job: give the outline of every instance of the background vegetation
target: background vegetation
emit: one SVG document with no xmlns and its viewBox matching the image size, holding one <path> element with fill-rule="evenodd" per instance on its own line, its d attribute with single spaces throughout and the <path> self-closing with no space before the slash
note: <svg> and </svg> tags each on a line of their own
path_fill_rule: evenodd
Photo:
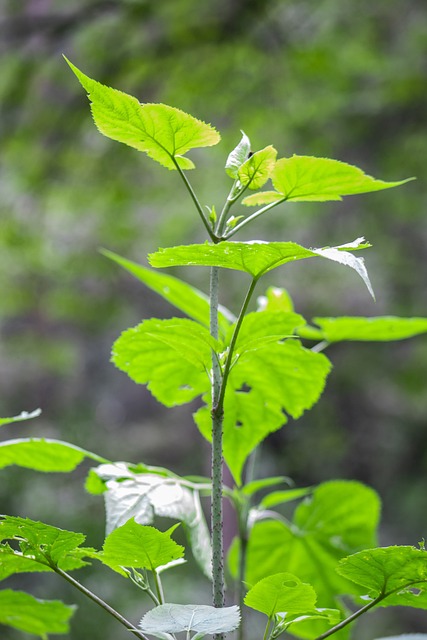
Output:
<svg viewBox="0 0 427 640">
<path fill-rule="evenodd" d="M 374 304 L 355 275 L 330 265 L 297 264 L 273 275 L 271 283 L 290 289 L 297 310 L 307 315 L 426 315 L 427 285 L 426 259 L 427 55 L 427 8 L 421 0 L 228 0 L 201 2 L 194 0 L 5 0 L 0 6 L 1 110 L 0 237 L 0 338 L 1 416 L 41 407 L 44 415 L 37 421 L 4 428 L 2 439 L 32 435 L 61 438 L 115 459 L 169 465 L 180 473 L 208 473 L 208 456 L 187 407 L 167 411 L 108 363 L 111 343 L 122 330 L 151 315 L 171 315 L 171 309 L 96 252 L 102 246 L 143 263 L 147 252 L 168 244 L 204 240 L 203 231 L 175 174 L 162 170 L 143 155 L 99 135 L 90 120 L 87 102 L 61 57 L 62 52 L 92 77 L 148 101 L 169 103 L 215 125 L 224 134 L 221 146 L 198 153 L 198 169 L 191 177 L 205 204 L 221 203 L 229 187 L 222 165 L 244 129 L 257 149 L 273 142 L 281 154 L 323 155 L 348 161 L 387 181 L 417 175 L 418 181 L 396 190 L 347 199 L 342 203 L 285 205 L 256 224 L 259 239 L 294 240 L 308 246 L 343 243 L 363 234 L 375 245 L 365 256 L 378 300 Z M 422 337 L 396 344 L 338 345 L 330 353 L 335 366 L 325 395 L 313 411 L 273 436 L 264 446 L 258 473 L 285 473 L 304 485 L 335 477 L 354 478 L 371 484 L 385 500 L 381 543 L 415 544 L 427 533 L 425 488 L 427 471 L 427 340 Z M 0 489 L 1 511 L 42 520 L 65 528 L 88 531 L 88 544 L 99 545 L 103 538 L 103 500 L 83 495 L 84 468 L 74 478 L 46 477 L 21 471 L 2 471 Z M 72 637 L 108 640 L 125 636 L 106 619 L 64 586 L 64 599 L 81 604 Z M 360 638 L 402 630 L 425 631 L 420 614 L 390 610 L 385 621 L 377 612 L 360 629 Z M 82 577 L 90 585 L 101 579 L 103 596 L 139 619 L 142 612 L 138 593 L 131 600 L 122 582 L 104 584 L 101 573 Z M 29 576 L 30 589 L 39 597 L 58 594 L 58 580 Z M 241 276 L 229 273 L 226 304 L 236 311 L 241 296 Z M 189 270 L 187 279 L 206 291 L 208 272 Z M 185 599 L 190 586 L 181 586 L 177 598 Z M 2 637 L 14 639 L 18 635 L 2 629 Z"/>
</svg>

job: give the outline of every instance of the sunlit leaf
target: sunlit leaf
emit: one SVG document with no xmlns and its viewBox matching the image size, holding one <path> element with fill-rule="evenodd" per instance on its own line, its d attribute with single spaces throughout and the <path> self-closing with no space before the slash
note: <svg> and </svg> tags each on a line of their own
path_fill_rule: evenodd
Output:
<svg viewBox="0 0 427 640">
<path fill-rule="evenodd" d="M 25 438 L 21 439 L 15 439 L 0 443 L 0 468 L 6 467 L 10 465 L 16 465 L 22 467 L 44 472 L 68 472 L 72 471 L 86 458 L 92 459 L 98 462 L 107 462 L 105 459 L 95 454 L 68 443 L 52 439 L 30 438 Z"/>
<path fill-rule="evenodd" d="M 278 311 L 287 312 L 293 312 L 294 308 L 292 300 L 289 294 L 285 289 L 272 286 L 267 289 L 267 290 L 264 296 L 259 296 L 257 299 L 258 311 L 263 311 L 274 312 Z"/>
<path fill-rule="evenodd" d="M 324 339 L 330 342 L 336 342 L 345 340 L 360 341 L 389 341 L 405 339 L 427 332 L 427 318 L 405 318 L 389 316 L 383 317 L 345 317 L 329 318 L 317 317 L 312 320 L 321 328 Z"/>
<path fill-rule="evenodd" d="M 132 568 L 145 569 L 152 571 L 175 560 L 182 558 L 184 554 L 184 548 L 170 538 L 176 526 L 163 533 L 153 527 L 139 524 L 132 518 L 123 525 L 110 533 L 106 538 L 100 558 L 103 563 L 113 568 L 128 567 Z"/>
<path fill-rule="evenodd" d="M 159 632 L 168 633 L 177 633 L 183 631 L 194 631 L 206 634 L 212 634 L 232 631 L 238 627 L 240 623 L 240 614 L 239 607 L 235 605 L 230 607 L 218 608 L 206 605 L 187 605 L 167 603 L 154 608 L 147 612 L 142 619 L 139 627 L 143 632 L 155 635 Z"/>
<path fill-rule="evenodd" d="M 310 584 L 304 583 L 296 576 L 288 572 L 284 572 L 271 575 L 259 581 L 249 590 L 244 600 L 245 604 L 250 607 L 265 614 L 270 618 L 275 614 L 281 612 L 283 613 L 300 614 L 311 612 L 315 612 L 316 592 Z"/>
<path fill-rule="evenodd" d="M 277 342 L 292 335 L 297 327 L 305 324 L 304 318 L 298 314 L 292 312 L 272 311 L 264 311 L 250 313 L 246 315 L 242 323 L 235 346 L 235 354 L 239 356 L 248 351 L 252 351 L 264 348 L 270 342 Z M 234 329 L 234 325 L 229 330 L 229 342 Z"/>
<path fill-rule="evenodd" d="M 247 135 L 242 131 L 242 138 L 238 144 L 229 155 L 226 162 L 225 167 L 226 172 L 231 178 L 236 179 L 238 176 L 238 171 L 241 166 L 247 159 L 250 153 L 251 149 L 251 144 L 249 139 Z"/>
<path fill-rule="evenodd" d="M 23 421 L 37 417 L 41 415 L 41 409 L 37 409 L 31 412 L 22 411 L 18 416 L 4 418 L 0 418 L 0 427 L 8 424 L 16 422 Z"/>
<path fill-rule="evenodd" d="M 8 547 L 3 547 L 2 552 L 5 556 L 9 571 L 15 568 L 14 572 L 23 572 L 25 566 L 23 558 L 29 559 L 28 571 L 34 571 L 34 561 L 49 567 L 56 566 L 64 570 L 73 570 L 84 566 L 88 563 L 82 558 L 90 558 L 95 553 L 93 549 L 81 547 L 85 539 L 84 534 L 63 530 L 40 522 L 13 516 L 3 516 L 0 521 L 0 541 L 18 540 L 20 549 L 16 551 L 18 558 L 14 566 Z"/>
<path fill-rule="evenodd" d="M 254 190 L 261 188 L 267 181 L 270 177 L 275 165 L 277 153 L 276 148 L 269 146 L 251 155 L 240 167 L 238 171 L 238 177 L 241 184 L 249 189 Z"/>
<path fill-rule="evenodd" d="M 148 525 L 153 523 L 155 517 L 166 517 L 181 521 L 184 525 L 193 555 L 204 573 L 209 577 L 211 576 L 211 549 L 209 532 L 201 505 L 198 491 L 191 489 L 183 483 L 179 477 L 174 478 L 146 473 L 132 473 L 124 462 L 97 467 L 94 471 L 104 483 L 106 489 L 104 494 L 107 517 L 107 534 L 126 523 L 130 518 L 134 518 L 137 523 Z"/>
<path fill-rule="evenodd" d="M 102 250 L 101 253 L 121 266 L 152 290 L 159 294 L 171 304 L 182 311 L 190 317 L 208 327 L 209 325 L 209 299 L 206 294 L 179 279 L 167 274 L 163 274 L 147 268 L 135 262 L 126 259 L 110 251 Z M 224 334 L 229 327 L 230 322 L 234 322 L 235 318 L 229 310 L 220 305 L 218 315 L 220 328 Z"/>
<path fill-rule="evenodd" d="M 384 597 L 378 606 L 409 606 L 423 609 L 427 609 L 427 552 L 423 549 L 419 549 L 409 546 L 392 546 L 388 547 L 370 549 L 356 553 L 341 560 L 337 568 L 338 573 L 346 578 L 367 589 L 369 597 L 373 599 L 381 595 Z"/>
<path fill-rule="evenodd" d="M 341 200 L 343 196 L 377 191 L 401 185 L 414 178 L 399 181 L 389 182 L 378 180 L 364 173 L 361 169 L 343 162 L 331 159 L 295 155 L 289 158 L 283 158 L 277 161 L 272 177 L 274 187 L 286 200 L 301 201 L 316 201 Z"/>
<path fill-rule="evenodd" d="M 365 243 L 364 238 L 359 238 L 352 242 L 342 245 L 317 249 L 308 249 L 291 242 L 224 242 L 216 244 L 209 244 L 180 246 L 161 249 L 149 256 L 150 264 L 155 267 L 184 266 L 214 266 L 247 272 L 255 279 L 284 264 L 298 260 L 320 256 L 353 268 L 363 279 L 372 296 L 372 290 L 363 260 L 354 256 L 348 252 L 370 247 L 369 243 Z"/>
<path fill-rule="evenodd" d="M 63 634 L 69 632 L 69 620 L 74 613 L 75 607 L 66 605 L 59 601 L 50 601 L 37 599 L 27 593 L 10 590 L 4 590 L 0 592 L 0 624 L 8 626 L 18 630 L 38 636 L 45 640 L 47 639 L 47 634 Z"/>
<path fill-rule="evenodd" d="M 96 125 L 101 133 L 114 140 L 121 142 L 146 153 L 151 158 L 169 169 L 176 169 L 178 164 L 182 169 L 194 169 L 194 163 L 183 155 L 191 149 L 215 145 L 220 141 L 220 135 L 213 127 L 176 108 L 161 104 L 142 104 L 134 97 L 112 88 L 103 85 L 87 76 L 66 59 L 70 67 L 87 93 L 91 102 L 91 110 Z"/>
<path fill-rule="evenodd" d="M 281 202 L 285 200 L 284 195 L 275 191 L 263 191 L 263 192 L 252 194 L 246 197 L 242 200 L 242 204 L 246 206 L 251 206 L 266 205 L 271 204 L 277 202 L 277 203 Z"/>
<path fill-rule="evenodd" d="M 172 318 L 168 320 L 151 319 L 123 332 L 113 345 L 112 360 L 118 368 L 128 374 L 131 379 L 140 384 L 146 384 L 151 392 L 160 402 L 169 407 L 188 402 L 209 389 L 209 373 L 211 366 L 211 350 L 219 346 L 211 337 L 208 330 L 192 320 Z"/>
</svg>

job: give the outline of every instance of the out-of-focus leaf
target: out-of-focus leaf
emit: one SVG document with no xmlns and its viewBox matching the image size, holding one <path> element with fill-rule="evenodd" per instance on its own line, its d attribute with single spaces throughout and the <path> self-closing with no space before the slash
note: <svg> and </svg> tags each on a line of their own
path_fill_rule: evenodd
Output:
<svg viewBox="0 0 427 640">
<path fill-rule="evenodd" d="M 269 287 L 264 296 L 259 296 L 257 300 L 258 307 L 258 311 L 265 311 L 274 312 L 278 311 L 287 312 L 293 312 L 294 308 L 292 300 L 289 294 L 285 289 L 276 287 Z"/>
<path fill-rule="evenodd" d="M 389 341 L 406 339 L 423 333 L 427 333 L 427 318 L 405 318 L 389 316 L 383 317 L 341 317 L 333 318 L 317 317 L 312 319 L 320 328 L 324 339 L 330 342 L 336 342 L 345 340 L 360 341 Z"/>
<path fill-rule="evenodd" d="M 314 488 L 312 487 L 306 487 L 304 488 L 298 488 L 290 489 L 282 491 L 276 491 L 269 494 L 264 497 L 260 503 L 259 508 L 262 509 L 269 509 L 280 504 L 283 504 L 309 495 L 313 492 Z"/>
<path fill-rule="evenodd" d="M 203 292 L 173 276 L 156 272 L 130 260 L 124 258 L 108 250 L 102 250 L 101 253 L 121 266 L 152 290 L 159 294 L 171 304 L 182 311 L 193 319 L 208 327 L 209 325 L 209 298 Z M 236 319 L 230 311 L 224 307 L 220 305 L 218 317 L 220 328 L 223 334 L 226 332 L 231 322 L 235 322 Z"/>
<path fill-rule="evenodd" d="M 69 632 L 69 620 L 74 613 L 75 607 L 66 605 L 59 601 L 50 601 L 37 599 L 27 593 L 11 590 L 4 590 L 0 592 L 0 624 L 8 626 L 18 630 L 38 636 L 44 640 L 47 640 L 47 634 L 64 634 Z"/>
<path fill-rule="evenodd" d="M 53 439 L 31 438 L 25 438 L 21 439 L 15 439 L 0 443 L 0 468 L 6 467 L 10 465 L 16 465 L 22 467 L 44 472 L 68 472 L 72 471 L 86 458 L 92 459 L 98 462 L 107 462 L 107 460 L 93 453 L 71 444 Z"/>
<path fill-rule="evenodd" d="M 220 134 L 211 126 L 178 109 L 162 104 L 142 104 L 134 97 L 112 88 L 103 85 L 87 76 L 66 59 L 70 67 L 87 93 L 91 102 L 91 110 L 96 125 L 101 133 L 112 139 L 126 144 L 140 151 L 146 152 L 148 156 L 168 169 L 177 169 L 176 165 L 185 170 L 194 168 L 194 163 L 183 155 L 191 149 L 215 145 L 220 141 Z"/>
<path fill-rule="evenodd" d="M 31 412 L 22 411 L 18 416 L 4 418 L 0 418 L 0 427 L 8 424 L 16 422 L 23 421 L 37 417 L 41 415 L 41 409 L 37 409 Z"/>
</svg>

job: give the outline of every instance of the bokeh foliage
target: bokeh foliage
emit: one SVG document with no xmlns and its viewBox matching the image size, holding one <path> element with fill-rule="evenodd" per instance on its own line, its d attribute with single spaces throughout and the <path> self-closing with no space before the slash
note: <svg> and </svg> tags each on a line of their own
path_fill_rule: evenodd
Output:
<svg viewBox="0 0 427 640">
<path fill-rule="evenodd" d="M 378 303 L 372 302 L 356 278 L 326 265 L 299 264 L 271 277 L 269 283 L 289 288 L 298 311 L 310 316 L 401 314 L 426 317 L 427 281 L 425 265 L 427 241 L 425 176 L 427 105 L 425 79 L 427 48 L 427 9 L 421 0 L 220 0 L 214 3 L 183 0 L 5 0 L 0 8 L 1 104 L 0 251 L 1 415 L 12 415 L 41 406 L 44 414 L 39 421 L 5 427 L 2 437 L 31 435 L 61 437 L 103 455 L 154 464 L 168 464 L 185 473 L 207 473 L 199 436 L 185 407 L 166 414 L 147 394 L 108 364 L 110 345 L 123 329 L 153 315 L 171 316 L 171 309 L 96 251 L 102 246 L 140 262 L 158 246 L 203 241 L 204 233 L 177 176 L 153 164 L 142 154 L 100 136 L 91 121 L 87 104 L 61 56 L 62 52 L 92 77 L 147 101 L 170 103 L 218 127 L 224 140 L 218 147 L 195 152 L 198 169 L 190 176 L 204 203 L 220 205 L 230 186 L 222 165 L 244 129 L 257 149 L 273 143 L 282 157 L 294 153 L 333 157 L 361 166 L 366 172 L 390 181 L 417 175 L 418 181 L 393 191 L 345 199 L 344 203 L 289 204 L 265 217 L 254 228 L 260 239 L 293 240 L 307 246 L 337 245 L 364 234 L 374 246 L 366 257 Z M 385 499 L 383 543 L 414 543 L 426 533 L 425 478 L 427 463 L 426 409 L 427 343 L 424 337 L 392 345 L 336 345 L 329 352 L 335 366 L 323 401 L 297 424 L 290 423 L 265 446 L 261 469 L 290 475 L 303 485 L 340 476 L 372 483 Z M 2 510 L 41 519 L 56 525 L 88 531 L 91 545 L 101 542 L 103 513 L 100 499 L 83 496 L 78 473 L 73 487 L 61 476 L 53 488 L 32 473 L 6 473 L 1 492 Z M 227 296 L 222 302 L 236 311 L 241 298 L 239 275 L 227 274 Z M 88 638 L 117 637 L 93 618 L 90 607 L 84 625 Z M 206 270 L 182 272 L 197 286 L 207 290 Z M 401 613 L 392 627 L 377 632 L 409 630 Z M 106 596 L 118 597 L 113 586 L 104 588 Z M 44 581 L 36 594 L 46 595 Z M 140 616 L 140 604 L 130 604 Z"/>
</svg>

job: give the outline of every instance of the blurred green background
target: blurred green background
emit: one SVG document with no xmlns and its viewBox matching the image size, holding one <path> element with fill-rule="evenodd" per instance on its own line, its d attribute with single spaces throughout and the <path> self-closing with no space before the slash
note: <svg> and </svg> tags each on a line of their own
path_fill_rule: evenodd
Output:
<svg viewBox="0 0 427 640">
<path fill-rule="evenodd" d="M 374 303 L 355 274 L 336 265 L 302 262 L 275 272 L 265 283 L 288 288 L 298 311 L 306 315 L 427 315 L 426 159 L 427 155 L 427 6 L 423 0 L 145 0 L 3 0 L 0 6 L 0 106 L 1 110 L 0 237 L 0 416 L 41 407 L 44 414 L 36 421 L 4 427 L 1 439 L 31 435 L 64 439 L 113 459 L 169 466 L 177 472 L 208 474 L 209 452 L 191 421 L 192 406 L 167 410 L 108 363 L 111 344 L 121 331 L 150 316 L 171 316 L 173 310 L 97 252 L 101 246 L 145 264 L 145 254 L 161 246 L 205 240 L 204 232 L 177 175 L 150 161 L 145 155 L 102 137 L 93 125 L 85 95 L 61 57 L 62 52 L 91 77 L 139 97 L 140 101 L 166 102 L 217 126 L 224 140 L 217 147 L 192 154 L 198 168 L 189 176 L 203 203 L 220 207 L 231 184 L 223 169 L 226 156 L 240 138 L 240 128 L 250 136 L 254 150 L 273 143 L 282 157 L 294 153 L 326 156 L 347 161 L 386 181 L 416 176 L 418 180 L 396 190 L 345 199 L 344 203 L 294 204 L 279 207 L 256 222 L 240 239 L 293 240 L 309 246 L 341 244 L 364 234 L 373 245 L 365 257 L 378 300 Z M 264 444 L 258 474 L 286 474 L 305 485 L 336 477 L 358 479 L 378 489 L 384 502 L 381 544 L 416 544 L 427 532 L 427 337 L 391 344 L 343 344 L 328 350 L 335 367 L 322 400 L 301 421 L 291 422 Z M 65 528 L 87 532 L 89 545 L 99 546 L 103 539 L 103 499 L 84 494 L 85 467 L 68 477 L 7 469 L 1 473 L 0 511 L 39 519 Z M 28 576 L 15 583 L 40 597 L 60 597 L 79 604 L 70 639 L 119 640 L 129 634 L 56 578 Z M 391 610 L 370 615 L 358 628 L 354 640 L 369 640 L 380 634 L 427 630 L 426 613 Z M 137 622 L 146 604 L 119 578 L 111 580 L 101 569 L 96 573 L 82 572 L 80 579 Z M 223 303 L 237 311 L 245 284 L 244 276 L 229 272 L 223 278 Z M 180 573 L 170 579 L 176 602 L 195 596 L 195 589 Z M 174 272 L 207 291 L 208 271 L 187 269 Z M 201 578 L 195 597 L 209 597 L 209 586 Z M 1 638 L 14 640 L 23 635 L 1 628 Z"/>
</svg>

